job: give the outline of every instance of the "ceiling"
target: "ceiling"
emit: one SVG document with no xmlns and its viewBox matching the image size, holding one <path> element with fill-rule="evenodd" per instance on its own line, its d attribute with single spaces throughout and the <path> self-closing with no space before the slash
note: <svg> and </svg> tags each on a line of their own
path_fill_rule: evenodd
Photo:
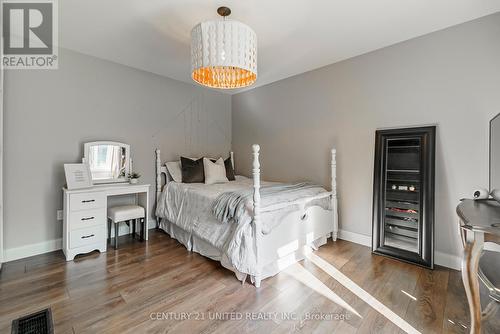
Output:
<svg viewBox="0 0 500 334">
<path fill-rule="evenodd" d="M 201 0 L 59 0 L 59 19 L 60 46 L 83 53 L 179 80 L 192 83 L 190 76 L 190 29 L 200 21 L 217 18 L 216 7 L 227 4 L 232 10 L 231 18 L 248 24 L 256 31 L 258 38 L 258 79 L 254 87 L 266 84 L 422 35 L 499 11 L 500 1 L 494 0 L 288 0 L 232 0 L 224 1 Z"/>
</svg>

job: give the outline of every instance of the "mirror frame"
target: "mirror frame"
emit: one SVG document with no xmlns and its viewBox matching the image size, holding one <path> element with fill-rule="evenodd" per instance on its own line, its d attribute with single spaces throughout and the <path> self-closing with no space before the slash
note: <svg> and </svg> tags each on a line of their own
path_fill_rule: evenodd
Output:
<svg viewBox="0 0 500 334">
<path fill-rule="evenodd" d="M 84 143 L 84 156 L 82 159 L 82 163 L 88 163 L 89 151 L 91 146 L 106 145 L 120 146 L 125 148 L 125 177 L 120 177 L 116 179 L 108 179 L 96 180 L 92 179 L 93 184 L 101 184 L 120 183 L 124 183 L 128 182 L 127 176 L 130 172 L 130 166 L 131 162 L 130 157 L 130 145 L 124 143 L 111 141 L 94 141 L 92 142 L 88 142 Z"/>
<path fill-rule="evenodd" d="M 492 118 L 489 122 L 489 157 L 488 174 L 489 178 L 488 183 L 489 191 L 491 192 L 495 189 L 492 189 L 492 172 L 491 168 L 492 160 L 492 124 L 494 120 L 500 117 L 500 113 L 497 114 L 497 115 Z"/>
</svg>

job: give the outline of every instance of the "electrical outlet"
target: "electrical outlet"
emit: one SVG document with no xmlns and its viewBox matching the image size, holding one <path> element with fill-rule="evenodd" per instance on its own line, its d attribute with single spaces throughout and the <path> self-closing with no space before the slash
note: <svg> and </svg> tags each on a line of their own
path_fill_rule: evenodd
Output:
<svg viewBox="0 0 500 334">
<path fill-rule="evenodd" d="M 63 220 L 63 210 L 57 210 L 57 218 L 58 222 L 59 220 Z"/>
</svg>

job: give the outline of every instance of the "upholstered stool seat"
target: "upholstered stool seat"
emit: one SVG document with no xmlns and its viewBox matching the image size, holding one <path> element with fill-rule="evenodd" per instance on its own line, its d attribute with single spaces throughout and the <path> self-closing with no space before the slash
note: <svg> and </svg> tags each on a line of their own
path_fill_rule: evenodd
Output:
<svg viewBox="0 0 500 334">
<path fill-rule="evenodd" d="M 136 205 L 126 205 L 120 206 L 112 207 L 108 209 L 108 219 L 115 221 L 124 221 L 133 219 L 144 218 L 144 208 L 140 206 Z"/>
<path fill-rule="evenodd" d="M 108 238 L 111 238 L 111 225 L 114 224 L 115 235 L 115 239 L 114 246 L 116 250 L 118 247 L 118 239 L 119 223 L 124 222 L 128 225 L 132 227 L 132 233 L 135 238 L 135 228 L 138 219 L 141 222 L 140 235 L 141 240 L 143 240 L 144 226 L 145 210 L 143 207 L 136 205 L 124 205 L 122 206 L 117 206 L 108 208 L 107 216 L 109 224 L 108 229 Z"/>
</svg>

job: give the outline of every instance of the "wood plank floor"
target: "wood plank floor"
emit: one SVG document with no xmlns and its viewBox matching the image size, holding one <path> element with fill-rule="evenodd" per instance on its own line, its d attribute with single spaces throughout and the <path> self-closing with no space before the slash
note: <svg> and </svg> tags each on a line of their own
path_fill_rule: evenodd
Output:
<svg viewBox="0 0 500 334">
<path fill-rule="evenodd" d="M 309 333 L 400 333 L 404 331 L 393 322 L 395 318 L 405 321 L 414 329 L 423 333 L 466 333 L 469 321 L 467 303 L 459 272 L 439 267 L 432 271 L 383 257 L 372 255 L 369 248 L 345 241 L 329 242 L 309 258 L 289 268 L 285 272 L 264 281 L 259 290 L 249 284 L 241 285 L 231 272 L 221 267 L 218 263 L 186 250 L 183 246 L 161 231 L 151 231 L 150 241 L 142 243 L 123 236 L 118 252 L 111 249 L 105 254 L 94 253 L 79 257 L 72 262 L 65 262 L 62 252 L 55 252 L 5 264 L 0 274 L 0 333 L 10 333 L 10 322 L 15 318 L 46 307 L 52 307 L 56 333 L 240 333 L 287 333 L 294 331 Z M 392 321 L 387 318 L 385 307 L 392 313 Z"/>
</svg>

